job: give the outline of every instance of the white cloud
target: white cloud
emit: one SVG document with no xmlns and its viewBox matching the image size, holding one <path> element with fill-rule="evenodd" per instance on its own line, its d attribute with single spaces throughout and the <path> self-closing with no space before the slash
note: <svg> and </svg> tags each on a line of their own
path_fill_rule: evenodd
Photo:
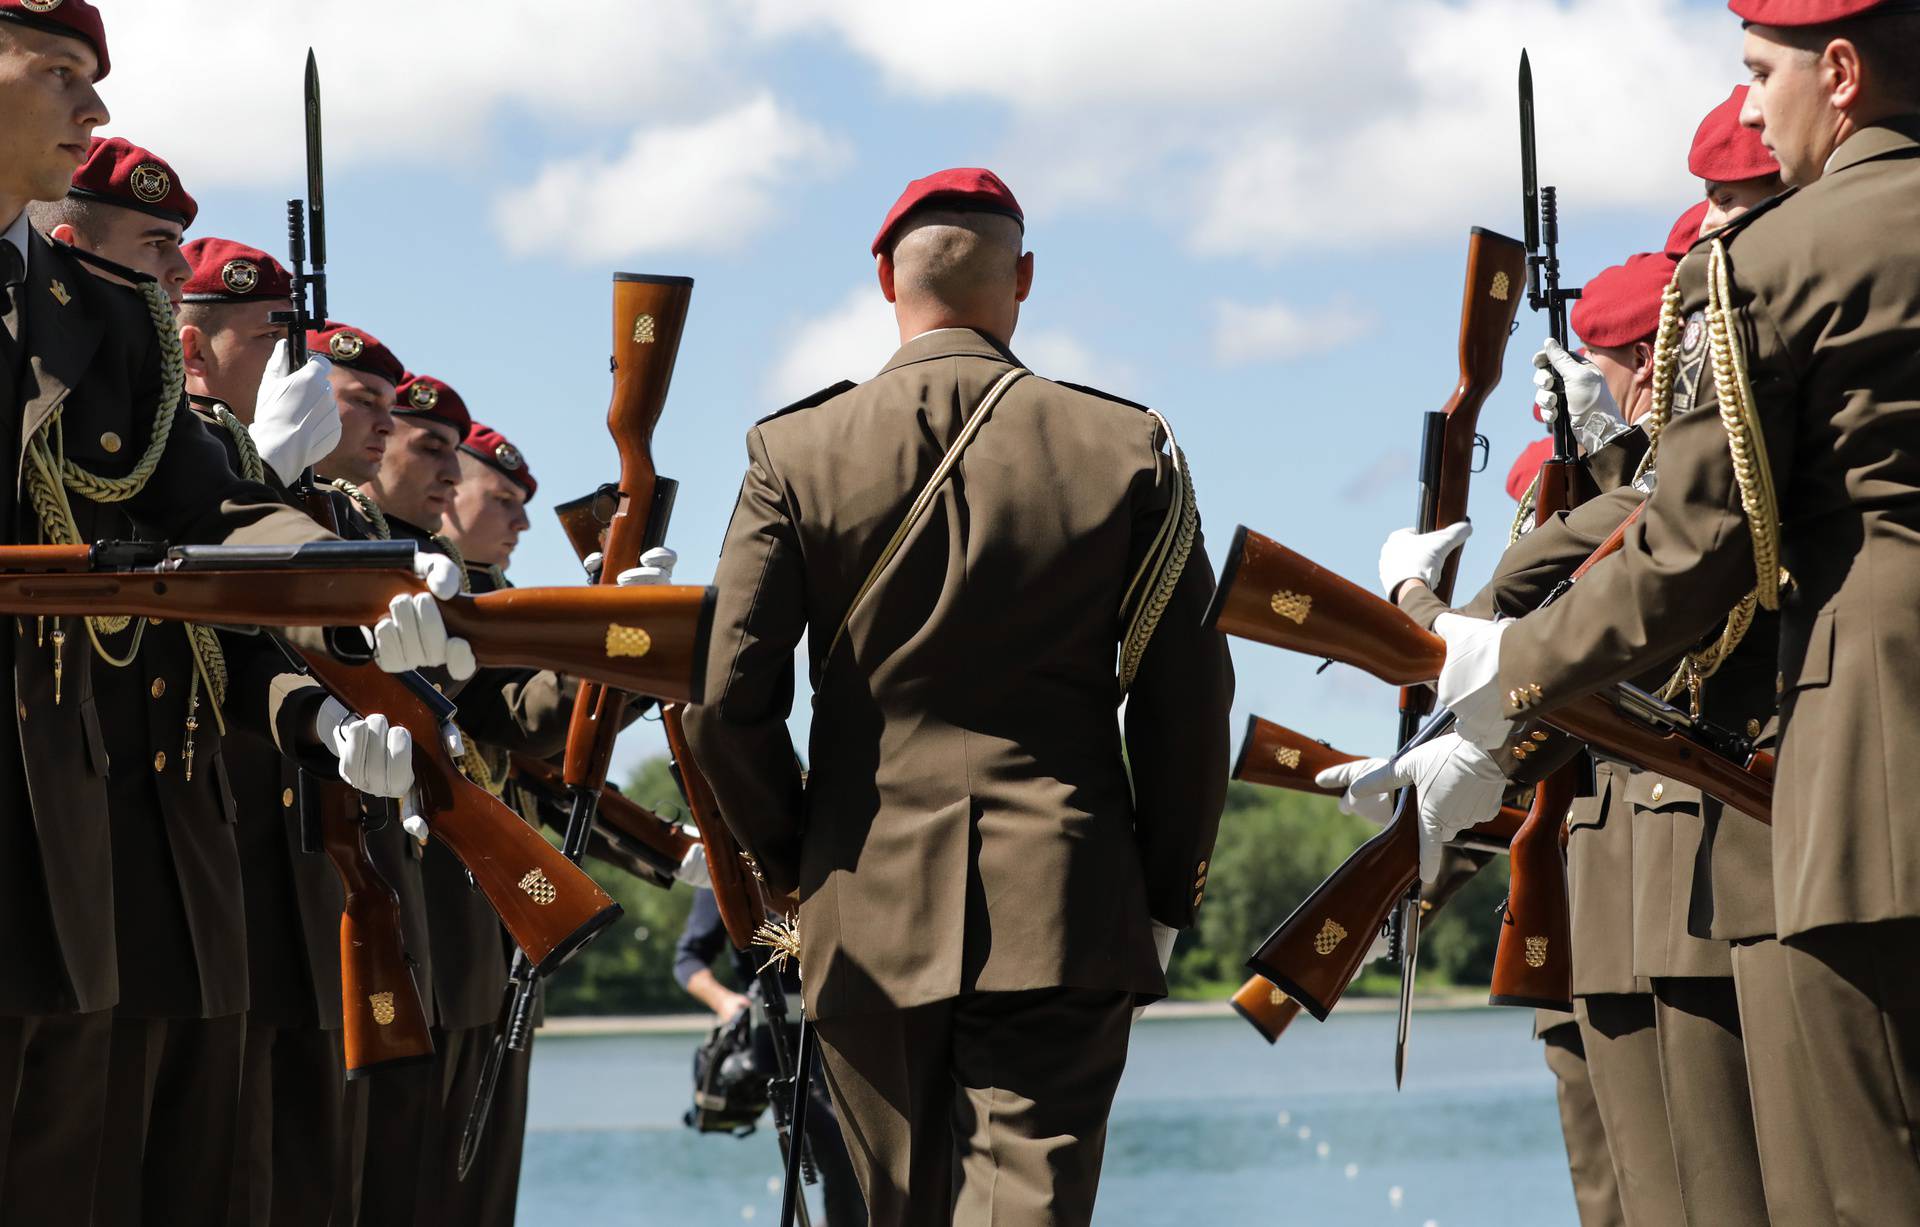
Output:
<svg viewBox="0 0 1920 1227">
<path fill-rule="evenodd" d="M 1378 318 L 1345 302 L 1306 309 L 1282 301 L 1259 305 L 1228 301 L 1216 302 L 1213 346 L 1216 358 L 1226 364 L 1293 360 L 1336 349 L 1373 333 L 1378 328 Z"/>
<path fill-rule="evenodd" d="M 612 158 L 584 155 L 547 162 L 527 186 L 502 193 L 495 205 L 495 223 L 509 251 L 519 256 L 550 249 L 581 263 L 624 258 L 658 251 L 735 250 L 776 213 L 777 190 L 797 179 L 817 175 L 842 165 L 848 156 L 844 143 L 784 108 L 768 94 L 694 123 L 635 130 L 623 151 Z"/>
<path fill-rule="evenodd" d="M 487 136 L 503 113 L 568 127 L 613 115 L 670 119 L 707 106 L 723 91 L 722 54 L 739 41 L 725 5 L 575 0 L 560 23 L 547 7 L 498 0 L 408 0 L 404 3 L 339 0 L 323 8 L 248 0 L 194 0 L 190 6 L 149 0 L 107 0 L 102 4 L 115 64 L 101 90 L 115 117 L 106 130 L 149 146 L 173 163 L 191 187 L 286 182 L 292 195 L 303 159 L 301 74 L 306 48 L 315 47 L 321 72 L 329 168 L 375 159 L 402 160 L 415 168 L 461 168 L 479 178 L 494 170 Z"/>
</svg>

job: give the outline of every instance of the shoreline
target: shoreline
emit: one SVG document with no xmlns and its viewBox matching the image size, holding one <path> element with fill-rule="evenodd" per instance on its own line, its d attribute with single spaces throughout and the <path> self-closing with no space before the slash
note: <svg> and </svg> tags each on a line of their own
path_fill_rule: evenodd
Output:
<svg viewBox="0 0 1920 1227">
<path fill-rule="evenodd" d="M 537 1030 L 540 1035 L 594 1037 L 652 1034 L 702 1034 L 716 1024 L 712 1015 L 703 1013 L 647 1015 L 587 1015 L 550 1018 Z M 1147 1008 L 1142 1022 L 1234 1017 L 1233 1005 L 1224 1001 L 1163 1001 Z M 1415 995 L 1414 1006 L 1421 1012 L 1490 1009 L 1483 992 L 1466 992 Z M 1398 1004 L 1396 997 L 1359 997 L 1343 999 L 1338 1010 L 1342 1014 L 1373 1014 L 1397 1012 Z"/>
</svg>

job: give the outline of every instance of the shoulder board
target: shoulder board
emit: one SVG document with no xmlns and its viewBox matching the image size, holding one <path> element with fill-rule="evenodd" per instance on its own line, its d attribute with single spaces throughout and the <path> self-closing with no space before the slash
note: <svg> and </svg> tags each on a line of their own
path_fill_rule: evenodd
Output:
<svg viewBox="0 0 1920 1227">
<path fill-rule="evenodd" d="M 1090 386 L 1064 381 L 1052 381 L 1059 385 L 1094 397 L 1125 405 L 1143 412 L 1150 412 L 1150 408 L 1143 404 Z"/>
<path fill-rule="evenodd" d="M 1717 240 L 1729 242 L 1754 221 L 1796 195 L 1799 188 L 1789 188 L 1759 203 L 1737 218 L 1718 229 L 1697 239 L 1690 252 Z"/>
<path fill-rule="evenodd" d="M 137 286 L 156 282 L 158 278 L 73 246 L 48 240 L 55 250 Z"/>
<path fill-rule="evenodd" d="M 757 426 L 795 412 L 816 406 L 836 397 L 856 387 L 854 381 L 842 380 L 830 386 L 817 391 L 758 420 Z"/>
</svg>

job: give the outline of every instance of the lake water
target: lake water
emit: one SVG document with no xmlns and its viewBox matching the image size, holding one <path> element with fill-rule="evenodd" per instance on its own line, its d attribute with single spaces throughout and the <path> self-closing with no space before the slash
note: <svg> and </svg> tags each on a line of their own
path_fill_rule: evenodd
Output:
<svg viewBox="0 0 1920 1227">
<path fill-rule="evenodd" d="M 1530 1010 L 1430 1011 L 1416 1017 L 1406 1089 L 1396 1093 L 1392 1078 L 1393 1015 L 1342 1013 L 1319 1025 L 1304 1017 L 1272 1048 L 1235 1018 L 1147 1020 L 1138 1025 L 1113 1113 L 1096 1222 L 1102 1227 L 1378 1224 L 1393 1227 L 1576 1227 L 1551 1077 L 1531 1033 Z M 694 1135 L 679 1123 L 688 1098 L 693 1035 L 636 1035 L 603 1037 L 544 1037 L 536 1044 L 528 1141 L 519 1220 L 526 1227 L 774 1224 L 779 1214 L 778 1149 L 769 1126 L 747 1139 Z"/>
</svg>

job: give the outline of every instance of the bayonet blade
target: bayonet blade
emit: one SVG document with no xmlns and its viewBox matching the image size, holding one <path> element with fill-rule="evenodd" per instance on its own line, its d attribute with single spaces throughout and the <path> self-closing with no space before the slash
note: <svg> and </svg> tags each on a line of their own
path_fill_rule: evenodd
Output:
<svg viewBox="0 0 1920 1227">
<path fill-rule="evenodd" d="M 1533 82 L 1528 53 L 1523 48 L 1519 70 L 1519 105 L 1523 183 L 1524 243 L 1529 254 L 1537 254 L 1541 243 L 1537 172 L 1535 116 Z"/>
<path fill-rule="evenodd" d="M 1396 1037 L 1395 1070 L 1396 1090 L 1402 1086 L 1405 1072 L 1412 1008 L 1413 989 L 1418 953 L 1422 908 L 1417 882 L 1401 905 L 1400 922 L 1400 947 L 1401 979 Z"/>
<path fill-rule="evenodd" d="M 324 195 L 324 175 L 320 81 L 314 52 L 310 47 L 305 70 L 305 116 L 308 228 L 308 238 L 314 293 L 313 312 L 317 326 L 322 326 L 327 318 L 325 271 L 327 258 Z"/>
</svg>

